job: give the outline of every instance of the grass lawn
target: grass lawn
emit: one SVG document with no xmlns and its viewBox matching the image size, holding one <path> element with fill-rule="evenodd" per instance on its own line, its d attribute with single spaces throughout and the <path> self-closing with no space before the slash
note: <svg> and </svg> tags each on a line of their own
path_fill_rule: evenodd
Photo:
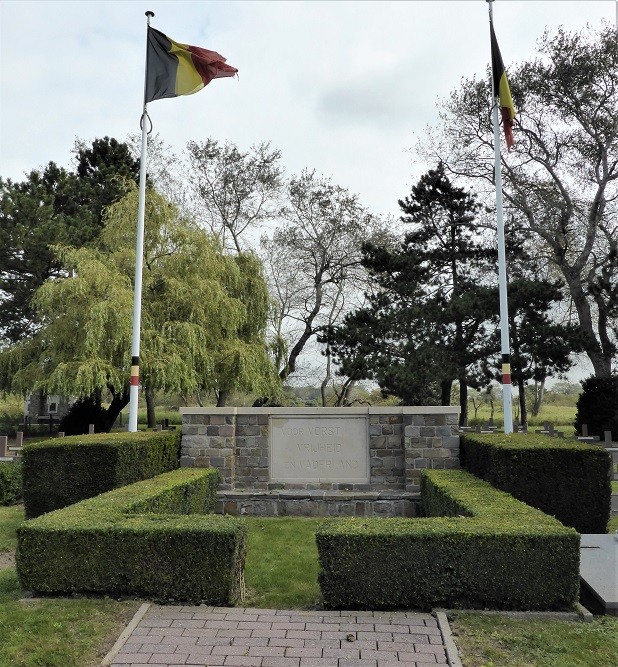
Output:
<svg viewBox="0 0 618 667">
<path fill-rule="evenodd" d="M 248 521 L 249 528 L 247 560 L 245 570 L 245 582 L 247 590 L 246 606 L 266 608 L 292 608 L 315 607 L 320 601 L 320 592 L 317 580 L 318 567 L 315 537 L 315 530 L 319 520 L 308 518 L 270 518 L 250 517 Z"/>
<path fill-rule="evenodd" d="M 58 598 L 27 602 L 21 601 L 22 595 L 14 566 L 6 569 L 0 569 L 0 667 L 96 667 L 115 642 L 118 636 L 140 605 L 137 601 L 118 601 L 110 599 Z M 15 529 L 23 519 L 23 506 L 0 507 L 0 553 L 14 549 L 16 544 Z"/>
<path fill-rule="evenodd" d="M 449 620 L 464 667 L 613 667 L 618 665 L 618 617 L 597 617 L 590 623 L 543 620 L 517 620 L 502 616 L 489 616 L 471 613 L 457 613 Z"/>
</svg>

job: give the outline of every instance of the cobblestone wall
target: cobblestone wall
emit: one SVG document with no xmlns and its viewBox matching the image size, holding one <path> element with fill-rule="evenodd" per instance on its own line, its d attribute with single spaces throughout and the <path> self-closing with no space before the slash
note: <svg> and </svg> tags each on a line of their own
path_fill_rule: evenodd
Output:
<svg viewBox="0 0 618 667">
<path fill-rule="evenodd" d="M 181 465 L 192 467 L 214 466 L 220 470 L 222 477 L 221 490 L 271 492 L 285 490 L 303 491 L 366 492 L 395 491 L 414 493 L 419 491 L 420 470 L 424 468 L 459 468 L 459 438 L 457 434 L 458 409 L 454 407 L 394 407 L 390 408 L 326 408 L 322 409 L 256 408 L 184 408 Z M 363 417 L 367 422 L 368 464 L 368 479 L 361 483 L 329 480 L 282 482 L 270 479 L 271 418 L 303 417 L 319 424 L 321 418 L 348 417 Z"/>
</svg>

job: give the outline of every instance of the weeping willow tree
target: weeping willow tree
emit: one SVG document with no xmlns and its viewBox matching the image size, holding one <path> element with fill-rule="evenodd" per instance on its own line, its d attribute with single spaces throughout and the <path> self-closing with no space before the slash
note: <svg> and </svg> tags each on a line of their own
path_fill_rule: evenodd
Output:
<svg viewBox="0 0 618 667">
<path fill-rule="evenodd" d="M 265 337 L 269 300 L 260 262 L 252 253 L 224 254 L 218 241 L 181 215 L 175 206 L 155 191 L 149 191 L 146 200 L 141 340 L 141 382 L 146 389 L 191 394 L 215 393 L 218 405 L 223 405 L 231 392 L 278 393 L 279 381 L 268 352 Z M 30 339 L 0 351 L 0 390 L 28 392 L 36 389 L 63 395 L 102 397 L 107 389 L 112 397 L 106 418 L 108 429 L 128 402 L 135 251 L 135 224 L 138 193 L 133 187 L 126 196 L 106 210 L 104 229 L 95 248 L 54 247 L 54 251 L 65 272 L 64 277 L 47 281 L 37 292 L 33 302 L 43 326 Z"/>
</svg>

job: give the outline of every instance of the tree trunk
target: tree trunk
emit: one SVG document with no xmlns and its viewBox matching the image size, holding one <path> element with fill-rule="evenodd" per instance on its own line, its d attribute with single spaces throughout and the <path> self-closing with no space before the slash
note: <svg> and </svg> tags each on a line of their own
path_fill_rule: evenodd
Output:
<svg viewBox="0 0 618 667">
<path fill-rule="evenodd" d="M 218 392 L 217 393 L 217 400 L 216 407 L 222 407 L 226 406 L 228 399 L 229 401 L 230 392 L 226 390 L 222 390 Z"/>
<path fill-rule="evenodd" d="M 322 406 L 325 407 L 327 406 L 327 401 L 326 390 L 331 379 L 331 358 L 330 347 L 327 345 L 325 353 L 326 359 L 326 374 L 321 384 L 320 391 L 321 389 Z"/>
<path fill-rule="evenodd" d="M 592 312 L 582 284 L 581 277 L 563 269 L 570 295 L 578 315 L 579 324 L 583 332 L 588 336 L 584 344 L 585 351 L 593 366 L 595 377 L 611 377 L 612 350 L 610 345 L 603 349 L 595 333 Z M 609 341 L 607 333 L 607 317 L 597 318 L 597 325 L 601 341 Z"/>
<path fill-rule="evenodd" d="M 462 426 L 467 423 L 468 413 L 468 388 L 465 376 L 459 378 L 459 402 L 460 408 L 459 425 Z"/>
<path fill-rule="evenodd" d="M 520 417 L 520 422 L 522 426 L 527 424 L 527 410 L 525 392 L 525 383 L 523 378 L 518 378 L 517 382 L 519 393 Z"/>
<path fill-rule="evenodd" d="M 107 433 L 112 429 L 115 422 L 123 408 L 129 403 L 130 398 L 129 389 L 127 388 L 120 394 L 112 392 L 112 400 L 106 411 L 105 424 L 105 429 Z"/>
<path fill-rule="evenodd" d="M 440 381 L 441 399 L 441 406 L 450 406 L 453 379 L 444 379 Z"/>
<path fill-rule="evenodd" d="M 147 412 L 147 427 L 150 429 L 156 428 L 156 416 L 155 411 L 154 390 L 146 385 L 145 390 L 145 396 Z"/>
<path fill-rule="evenodd" d="M 539 413 L 541 408 L 544 395 L 545 378 L 539 383 L 535 381 L 535 399 L 532 410 L 532 416 L 537 417 Z"/>
</svg>

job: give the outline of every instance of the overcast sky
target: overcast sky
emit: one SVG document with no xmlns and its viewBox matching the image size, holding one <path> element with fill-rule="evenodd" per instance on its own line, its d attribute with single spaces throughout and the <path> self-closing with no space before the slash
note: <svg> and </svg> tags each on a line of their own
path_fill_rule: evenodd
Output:
<svg viewBox="0 0 618 667">
<path fill-rule="evenodd" d="M 139 129 L 144 77 L 146 9 L 156 12 L 152 25 L 177 41 L 219 51 L 239 70 L 239 79 L 218 79 L 195 95 L 152 102 L 148 107 L 156 133 L 180 153 L 189 140 L 204 141 L 208 136 L 235 142 L 242 150 L 266 139 L 283 152 L 283 163 L 289 175 L 309 167 L 359 195 L 360 201 L 374 213 L 398 213 L 397 199 L 404 197 L 427 166 L 413 162 L 410 149 L 427 126 L 437 122 L 437 106 L 462 79 L 485 72 L 489 60 L 488 5 L 485 0 L 420 0 L 404 2 L 260 2 L 151 2 L 133 1 L 35 2 L 4 0 L 0 1 L 0 176 L 20 180 L 28 170 L 42 166 L 51 160 L 70 168 L 71 150 L 76 137 L 89 141 L 107 135 L 122 140 Z M 546 27 L 551 31 L 562 25 L 571 30 L 616 20 L 616 0 L 495 0 L 493 21 L 506 67 L 535 55 L 537 42 Z"/>
</svg>

